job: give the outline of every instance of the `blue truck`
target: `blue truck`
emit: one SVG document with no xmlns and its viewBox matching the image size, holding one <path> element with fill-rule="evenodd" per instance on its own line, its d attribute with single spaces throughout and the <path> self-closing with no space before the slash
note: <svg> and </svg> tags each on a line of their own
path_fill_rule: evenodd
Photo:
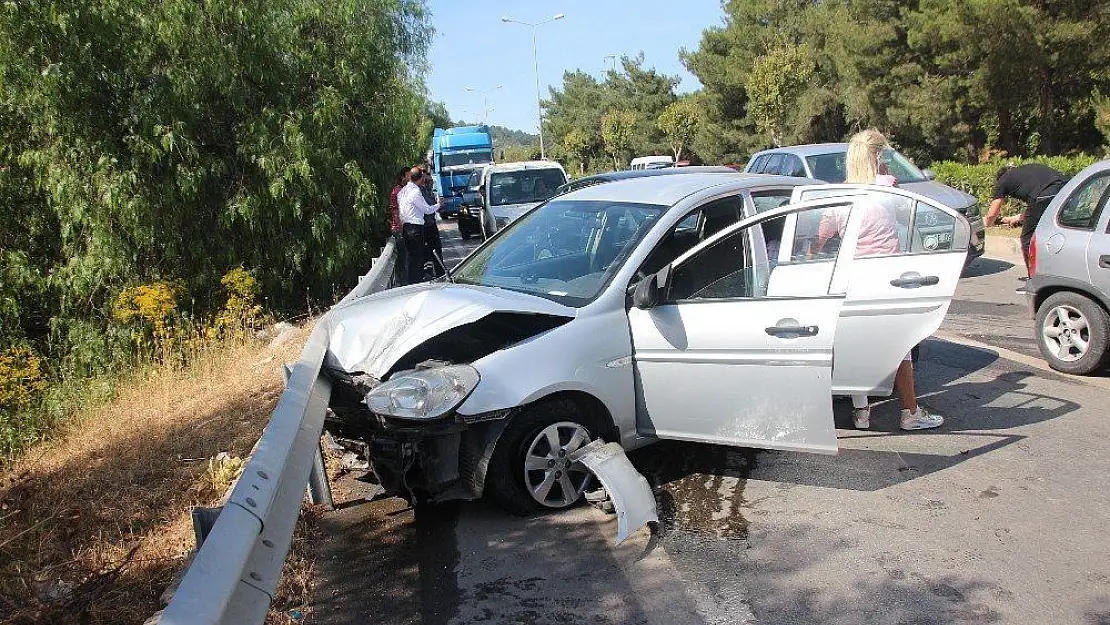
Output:
<svg viewBox="0 0 1110 625">
<path fill-rule="evenodd" d="M 473 171 L 493 161 L 493 148 L 488 126 L 484 125 L 463 126 L 446 129 L 435 128 L 432 139 L 431 164 L 436 193 L 446 201 L 439 213 L 445 217 L 450 217 L 457 214 L 468 179 Z"/>
</svg>

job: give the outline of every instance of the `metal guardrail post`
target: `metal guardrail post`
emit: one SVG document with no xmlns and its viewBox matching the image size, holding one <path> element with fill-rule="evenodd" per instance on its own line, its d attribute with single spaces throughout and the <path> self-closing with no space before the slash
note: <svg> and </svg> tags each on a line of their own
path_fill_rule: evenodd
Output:
<svg viewBox="0 0 1110 625">
<path fill-rule="evenodd" d="M 334 510 L 334 503 L 325 464 L 321 445 L 317 444 L 309 479 L 308 485 L 310 502 L 319 505 L 324 505 L 327 510 Z"/>
</svg>

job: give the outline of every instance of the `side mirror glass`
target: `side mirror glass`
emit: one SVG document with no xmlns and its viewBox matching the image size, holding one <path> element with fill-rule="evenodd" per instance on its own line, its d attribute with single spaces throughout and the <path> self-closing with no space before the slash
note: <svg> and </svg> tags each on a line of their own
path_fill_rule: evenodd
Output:
<svg viewBox="0 0 1110 625">
<path fill-rule="evenodd" d="M 930 169 L 924 169 L 922 172 L 926 180 L 930 181 L 935 180 L 937 176 L 936 172 Z"/>
<path fill-rule="evenodd" d="M 670 272 L 670 265 L 666 265 L 661 271 L 643 278 L 636 286 L 633 295 L 633 305 L 640 309 L 649 309 L 658 305 L 662 297 L 666 294 L 667 290 Z"/>
</svg>

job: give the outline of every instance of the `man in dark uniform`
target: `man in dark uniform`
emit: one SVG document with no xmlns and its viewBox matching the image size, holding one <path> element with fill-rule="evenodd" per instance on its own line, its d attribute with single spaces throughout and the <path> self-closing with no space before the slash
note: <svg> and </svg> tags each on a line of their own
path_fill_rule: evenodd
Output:
<svg viewBox="0 0 1110 625">
<path fill-rule="evenodd" d="M 1022 225 L 1021 243 L 1024 260 L 1028 271 L 1029 265 L 1029 245 L 1040 218 L 1047 206 L 1066 181 L 1062 173 L 1047 166 L 1035 163 L 1030 163 L 1018 166 L 1007 165 L 998 172 L 993 193 L 993 199 L 985 219 L 987 227 L 992 226 L 997 221 L 1006 198 L 1011 197 L 1025 202 L 1027 207 L 1022 215 L 1003 218 L 1002 223 L 1009 226 Z"/>
<path fill-rule="evenodd" d="M 442 242 L 435 214 L 425 215 L 425 231 L 424 235 L 426 247 L 424 259 L 432 261 L 432 275 L 438 277 L 445 273 L 441 265 L 442 261 Z M 421 191 L 427 204 L 436 204 L 434 195 L 432 178 L 426 167 L 421 166 L 422 178 Z"/>
</svg>

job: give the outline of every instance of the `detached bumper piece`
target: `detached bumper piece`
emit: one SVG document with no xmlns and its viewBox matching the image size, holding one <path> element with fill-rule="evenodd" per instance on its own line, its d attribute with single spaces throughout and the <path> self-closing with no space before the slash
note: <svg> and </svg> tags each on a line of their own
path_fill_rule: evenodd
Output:
<svg viewBox="0 0 1110 625">
<path fill-rule="evenodd" d="M 648 524 L 658 525 L 658 515 L 655 498 L 647 480 L 635 469 L 619 444 L 596 440 L 579 449 L 571 455 L 570 460 L 584 464 L 594 474 L 608 492 L 616 510 L 617 518 L 617 534 L 614 544 L 620 544 L 632 534 Z"/>
</svg>

